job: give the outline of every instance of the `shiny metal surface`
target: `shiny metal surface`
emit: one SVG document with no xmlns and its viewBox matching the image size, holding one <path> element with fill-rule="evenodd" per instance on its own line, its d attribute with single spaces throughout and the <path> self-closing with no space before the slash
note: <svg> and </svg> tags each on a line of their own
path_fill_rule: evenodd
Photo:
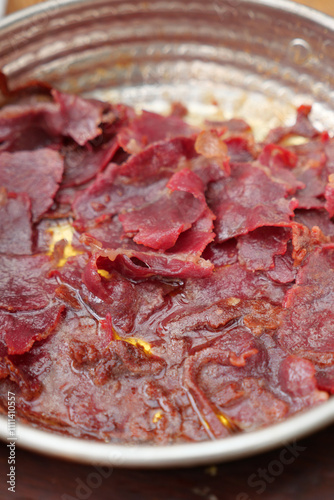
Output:
<svg viewBox="0 0 334 500">
<path fill-rule="evenodd" d="M 190 120 L 199 121 L 203 118 L 229 118 L 233 116 L 244 116 L 255 129 L 258 137 L 274 126 L 293 120 L 295 106 L 304 103 L 313 103 L 313 119 L 317 126 L 334 131 L 334 19 L 287 0 L 245 0 L 215 0 L 207 2 L 196 0 L 159 1 L 113 0 L 52 0 L 11 16 L 0 22 L 0 63 L 12 86 L 30 79 L 44 79 L 62 89 L 92 95 L 103 99 L 116 100 L 164 113 L 176 99 L 186 104 L 190 111 Z M 334 421 L 334 397 L 328 402 L 274 426 L 222 440 L 182 445 L 133 447 L 79 440 L 42 431 L 21 424 L 17 426 L 18 445 L 47 454 L 89 463 L 97 462 L 127 467 L 154 467 L 194 465 L 238 458 L 269 449 L 314 431 Z M 0 438 L 7 439 L 7 420 L 0 417 Z"/>
<path fill-rule="evenodd" d="M 283 422 L 260 430 L 234 436 L 227 439 L 169 446 L 142 446 L 118 445 L 73 438 L 41 431 L 29 426 L 17 425 L 17 439 L 16 444 L 33 451 L 42 453 L 56 457 L 91 464 L 103 464 L 108 466 L 146 468 L 177 467 L 193 466 L 238 459 L 268 450 L 275 447 L 284 446 L 288 443 L 328 425 L 334 421 L 334 398 L 331 398 L 328 402 Z M 0 437 L 6 438 L 7 428 L 6 419 L 0 418 Z"/>
</svg>

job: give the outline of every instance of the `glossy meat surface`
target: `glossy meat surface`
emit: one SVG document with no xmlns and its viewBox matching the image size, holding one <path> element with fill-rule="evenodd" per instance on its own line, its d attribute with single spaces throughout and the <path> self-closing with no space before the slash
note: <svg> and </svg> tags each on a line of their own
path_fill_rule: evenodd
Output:
<svg viewBox="0 0 334 500">
<path fill-rule="evenodd" d="M 191 126 L 179 115 L 161 116 L 145 111 L 138 116 L 129 106 L 105 103 L 61 93 L 44 85 L 27 87 L 11 94 L 11 101 L 0 110 L 0 411 L 6 414 L 7 390 L 15 392 L 18 416 L 24 421 L 62 433 L 113 442 L 168 443 L 223 438 L 236 433 L 261 428 L 328 399 L 334 391 L 334 333 L 333 329 L 334 271 L 334 236 L 333 139 L 312 127 L 309 106 L 299 107 L 295 125 L 269 131 L 265 143 L 256 143 L 249 126 L 242 120 L 203 123 L 203 130 Z M 305 142 L 298 146 L 286 145 L 286 139 L 301 135 Z"/>
</svg>

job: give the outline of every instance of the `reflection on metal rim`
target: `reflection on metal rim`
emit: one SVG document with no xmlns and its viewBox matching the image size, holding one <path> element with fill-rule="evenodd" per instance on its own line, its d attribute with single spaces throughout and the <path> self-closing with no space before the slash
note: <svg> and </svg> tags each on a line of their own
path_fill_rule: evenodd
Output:
<svg viewBox="0 0 334 500">
<path fill-rule="evenodd" d="M 322 428 L 327 425 L 334 422 L 334 397 L 327 402 L 319 406 L 290 418 L 285 421 L 257 431 L 246 433 L 220 440 L 167 446 L 142 446 L 120 445 L 78 439 L 39 430 L 29 426 L 17 424 L 17 444 L 29 450 L 46 454 L 51 456 L 89 464 L 101 464 L 118 467 L 155 468 L 182 466 L 194 466 L 242 458 L 282 446 Z M 5 417 L 0 417 L 0 438 L 7 439 L 7 421 Z"/>
</svg>

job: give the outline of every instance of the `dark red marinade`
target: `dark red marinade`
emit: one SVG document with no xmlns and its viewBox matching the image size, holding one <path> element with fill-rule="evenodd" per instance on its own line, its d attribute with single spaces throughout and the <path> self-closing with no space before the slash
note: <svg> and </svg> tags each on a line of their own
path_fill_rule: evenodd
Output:
<svg viewBox="0 0 334 500">
<path fill-rule="evenodd" d="M 218 438 L 266 426 L 328 399 L 334 391 L 334 207 L 334 139 L 316 130 L 309 119 L 310 107 L 299 107 L 295 125 L 271 130 L 264 142 L 256 143 L 249 126 L 241 119 L 204 123 L 202 131 L 189 125 L 176 113 L 165 117 L 145 111 L 139 116 L 131 108 L 68 95 L 36 82 L 11 92 L 1 80 L 7 101 L 0 111 L 0 406 L 5 415 L 8 391 L 15 392 L 18 415 L 24 421 L 59 432 L 115 442 L 168 443 Z M 296 135 L 300 145 L 290 145 Z"/>
</svg>

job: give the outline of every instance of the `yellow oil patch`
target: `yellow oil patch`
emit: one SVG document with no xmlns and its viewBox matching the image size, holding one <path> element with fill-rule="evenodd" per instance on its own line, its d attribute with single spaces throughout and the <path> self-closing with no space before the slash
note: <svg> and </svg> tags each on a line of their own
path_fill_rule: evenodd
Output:
<svg viewBox="0 0 334 500">
<path fill-rule="evenodd" d="M 281 144 L 283 147 L 290 146 L 295 146 L 305 144 L 310 141 L 308 140 L 310 139 L 301 136 L 295 135 L 291 135 L 285 139 L 281 142 Z"/>
<path fill-rule="evenodd" d="M 107 271 L 103 269 L 98 269 L 98 271 L 97 271 L 99 275 L 107 279 L 110 279 L 112 275 Z"/>
<path fill-rule="evenodd" d="M 124 337 L 119 336 L 115 329 L 113 327 L 112 331 L 113 330 L 114 339 L 109 345 L 108 348 L 111 344 L 115 340 L 120 340 L 128 343 L 136 347 L 141 347 L 147 355 L 151 355 L 152 354 L 151 345 L 147 342 L 141 339 L 131 337 L 127 338 L 122 338 Z"/>
<path fill-rule="evenodd" d="M 241 301 L 241 299 L 233 297 L 231 297 L 227 299 L 227 304 L 231 306 L 235 306 L 239 304 Z"/>
<path fill-rule="evenodd" d="M 230 432 L 234 433 L 238 431 L 238 428 L 229 418 L 222 414 L 217 414 L 216 416 L 220 421 Z"/>
<path fill-rule="evenodd" d="M 121 340 L 128 342 L 128 343 L 137 347 L 139 346 L 143 348 L 144 352 L 149 355 L 150 354 L 152 354 L 151 347 L 149 343 L 141 339 L 135 338 L 122 338 Z"/>
<path fill-rule="evenodd" d="M 72 244 L 74 228 L 68 223 L 61 224 L 57 225 L 47 230 L 52 236 L 51 242 L 49 246 L 49 250 L 48 255 L 52 255 L 54 251 L 56 244 L 63 240 L 67 240 L 67 244 L 64 249 L 63 257 L 58 261 L 58 267 L 62 267 L 66 262 L 68 258 L 78 255 L 83 253 L 73 248 Z"/>
<path fill-rule="evenodd" d="M 229 427 L 230 427 L 230 423 L 228 419 L 223 415 L 220 414 L 216 416 L 218 417 L 218 418 L 224 426 Z"/>
<path fill-rule="evenodd" d="M 157 423 L 162 417 L 163 416 L 163 412 L 160 410 L 156 412 L 154 416 L 152 421 L 154 422 L 152 423 Z"/>
</svg>

